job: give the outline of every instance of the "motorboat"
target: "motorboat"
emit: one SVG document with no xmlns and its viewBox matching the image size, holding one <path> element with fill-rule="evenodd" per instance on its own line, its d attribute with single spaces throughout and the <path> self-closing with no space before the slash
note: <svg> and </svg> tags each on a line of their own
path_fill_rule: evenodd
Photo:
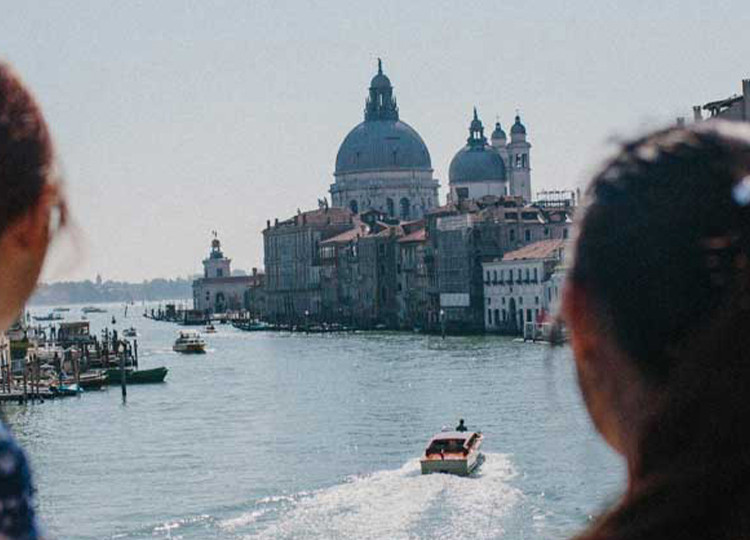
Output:
<svg viewBox="0 0 750 540">
<path fill-rule="evenodd" d="M 58 321 L 63 320 L 64 317 L 58 313 L 52 312 L 46 315 L 35 315 L 33 318 L 37 321 L 41 322 L 52 321 Z"/>
<path fill-rule="evenodd" d="M 215 327 L 213 324 L 209 323 L 209 324 L 205 326 L 204 331 L 206 333 L 215 333 L 217 332 Z"/>
<path fill-rule="evenodd" d="M 86 306 L 81 309 L 81 311 L 86 314 L 89 313 L 106 313 L 106 310 L 95 306 Z"/>
<path fill-rule="evenodd" d="M 177 339 L 174 344 L 173 349 L 175 352 L 184 353 L 205 353 L 206 343 L 198 332 L 194 331 L 180 331 Z"/>
<path fill-rule="evenodd" d="M 126 337 L 137 337 L 138 335 L 137 331 L 134 327 L 130 327 L 123 330 L 123 336 Z"/>
<path fill-rule="evenodd" d="M 420 461 L 422 474 L 439 473 L 447 473 L 462 476 L 468 476 L 481 462 L 481 455 L 479 451 L 483 438 L 482 432 L 460 431 L 447 431 L 439 433 L 431 438 Z"/>
</svg>

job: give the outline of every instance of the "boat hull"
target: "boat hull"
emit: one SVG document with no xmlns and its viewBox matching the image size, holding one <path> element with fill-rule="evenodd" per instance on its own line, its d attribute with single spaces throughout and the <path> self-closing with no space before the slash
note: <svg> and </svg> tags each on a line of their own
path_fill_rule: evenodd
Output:
<svg viewBox="0 0 750 540">
<path fill-rule="evenodd" d="M 175 345 L 173 348 L 174 351 L 183 354 L 205 354 L 205 345 Z"/>
<path fill-rule="evenodd" d="M 163 383 L 168 371 L 167 367 L 160 367 L 146 370 L 126 370 L 126 384 L 140 384 Z M 110 368 L 105 371 L 107 378 L 107 384 L 112 385 L 116 385 L 121 384 L 121 370 L 118 368 Z"/>
<path fill-rule="evenodd" d="M 465 458 L 452 458 L 448 456 L 444 459 L 431 459 L 424 458 L 420 460 L 422 474 L 441 473 L 451 474 L 461 476 L 469 476 L 479 465 L 481 453 L 477 452 L 471 454 Z"/>
</svg>

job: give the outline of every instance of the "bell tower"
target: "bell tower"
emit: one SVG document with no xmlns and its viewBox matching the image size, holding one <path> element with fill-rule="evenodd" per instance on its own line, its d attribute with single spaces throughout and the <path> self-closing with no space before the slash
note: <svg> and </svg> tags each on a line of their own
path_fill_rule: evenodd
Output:
<svg viewBox="0 0 750 540">
<path fill-rule="evenodd" d="M 221 243 L 218 238 L 218 233 L 212 230 L 213 239 L 211 243 L 211 249 L 208 258 L 203 260 L 204 272 L 204 278 L 219 278 L 231 276 L 231 260 L 225 257 L 221 249 Z"/>
<path fill-rule="evenodd" d="M 531 202 L 532 194 L 531 190 L 530 163 L 530 152 L 531 144 L 526 141 L 527 134 L 525 126 L 522 124 L 519 113 L 517 114 L 513 125 L 510 130 L 511 140 L 507 147 L 510 174 L 509 183 L 509 191 L 511 196 L 520 196 L 527 202 Z"/>
</svg>

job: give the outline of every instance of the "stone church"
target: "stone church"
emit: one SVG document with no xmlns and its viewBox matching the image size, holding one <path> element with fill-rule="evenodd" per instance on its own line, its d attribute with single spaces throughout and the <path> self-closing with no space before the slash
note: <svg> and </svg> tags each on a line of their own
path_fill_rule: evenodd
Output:
<svg viewBox="0 0 750 540">
<path fill-rule="evenodd" d="M 374 210 L 395 218 L 409 220 L 421 218 L 427 210 L 438 206 L 438 181 L 434 178 L 430 154 L 425 143 L 417 131 L 400 119 L 399 112 L 390 79 L 383 73 L 382 62 L 378 60 L 378 72 L 372 79 L 365 105 L 364 120 L 350 131 L 340 146 L 336 159 L 334 181 L 330 188 L 332 206 L 349 209 L 356 214 Z"/>
</svg>

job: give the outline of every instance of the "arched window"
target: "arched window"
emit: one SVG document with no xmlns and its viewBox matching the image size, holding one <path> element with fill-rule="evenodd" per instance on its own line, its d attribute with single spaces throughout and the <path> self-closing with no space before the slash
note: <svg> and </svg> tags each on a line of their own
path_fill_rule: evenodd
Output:
<svg viewBox="0 0 750 540">
<path fill-rule="evenodd" d="M 395 214 L 395 205 L 393 199 L 389 198 L 387 198 L 386 203 L 387 212 L 388 216 L 393 217 Z"/>
<path fill-rule="evenodd" d="M 408 219 L 410 216 L 410 203 L 409 199 L 404 197 L 400 201 L 400 215 L 402 219 Z"/>
<path fill-rule="evenodd" d="M 350 209 L 354 214 L 358 214 L 358 202 L 355 200 L 351 200 L 349 204 L 350 208 Z"/>
</svg>

